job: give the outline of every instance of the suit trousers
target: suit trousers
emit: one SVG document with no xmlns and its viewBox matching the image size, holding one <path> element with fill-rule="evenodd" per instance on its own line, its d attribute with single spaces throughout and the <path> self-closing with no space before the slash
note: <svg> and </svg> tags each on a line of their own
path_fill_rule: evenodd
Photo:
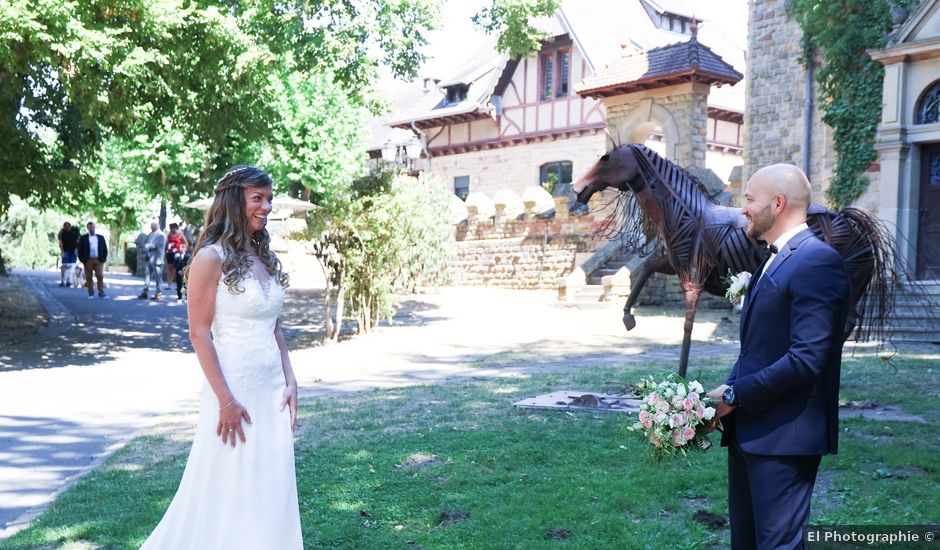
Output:
<svg viewBox="0 0 940 550">
<path fill-rule="evenodd" d="M 750 454 L 743 450 L 735 438 L 728 447 L 729 507 L 732 547 L 736 550 L 783 548 L 790 549 L 804 548 L 803 531 L 809 519 L 811 499 L 821 456 L 775 456 Z"/>
<path fill-rule="evenodd" d="M 148 261 L 145 275 L 144 290 L 145 292 L 149 291 L 151 281 L 153 281 L 155 286 L 155 293 L 161 293 L 162 265 L 158 265 L 155 261 Z"/>
<path fill-rule="evenodd" d="M 97 281 L 98 292 L 100 296 L 104 296 L 104 282 L 103 284 L 104 263 L 96 258 L 90 258 L 84 263 L 85 285 L 90 296 L 94 295 L 94 289 L 92 280 L 93 273 Z"/>
</svg>

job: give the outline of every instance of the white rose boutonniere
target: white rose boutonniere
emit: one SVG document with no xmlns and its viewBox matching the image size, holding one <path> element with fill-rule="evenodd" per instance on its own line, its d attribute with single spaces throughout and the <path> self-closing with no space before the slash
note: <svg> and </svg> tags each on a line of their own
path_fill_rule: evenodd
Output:
<svg viewBox="0 0 940 550">
<path fill-rule="evenodd" d="M 736 274 L 732 274 L 729 270 L 729 276 L 725 279 L 729 286 L 725 294 L 726 298 L 733 304 L 737 303 L 742 300 L 747 288 L 752 275 L 750 272 L 740 272 Z"/>
</svg>

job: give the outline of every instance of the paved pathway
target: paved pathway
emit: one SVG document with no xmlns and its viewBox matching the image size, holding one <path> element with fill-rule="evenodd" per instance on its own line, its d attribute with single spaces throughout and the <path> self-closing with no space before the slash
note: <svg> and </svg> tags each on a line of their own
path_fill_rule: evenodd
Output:
<svg viewBox="0 0 940 550">
<path fill-rule="evenodd" d="M 36 515 L 62 489 L 139 431 L 168 413 L 193 412 L 203 377 L 186 338 L 185 308 L 173 299 L 157 302 L 136 300 L 141 280 L 126 276 L 108 275 L 112 300 L 86 300 L 85 291 L 58 287 L 56 272 L 19 272 L 24 281 L 37 292 L 53 317 L 49 327 L 38 336 L 0 350 L 0 541 Z M 466 376 L 516 376 L 523 372 L 651 359 L 677 361 L 682 319 L 664 316 L 640 317 L 637 328 L 629 334 L 622 329 L 618 304 L 591 310 L 556 306 L 553 292 L 458 288 L 421 295 L 408 300 L 392 324 L 373 333 L 330 346 L 304 347 L 291 353 L 303 396 L 434 382 Z M 292 288 L 288 293 L 285 327 L 294 348 L 316 340 L 308 335 L 322 330 L 318 290 Z M 697 340 L 735 333 L 733 325 L 712 312 L 702 315 L 711 319 L 696 325 Z M 734 355 L 735 344 L 694 344 L 694 356 Z"/>
</svg>

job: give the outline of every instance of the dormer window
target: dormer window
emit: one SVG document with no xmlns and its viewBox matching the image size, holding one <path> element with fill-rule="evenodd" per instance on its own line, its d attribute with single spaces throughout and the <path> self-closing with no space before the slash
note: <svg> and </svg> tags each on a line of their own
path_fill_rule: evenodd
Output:
<svg viewBox="0 0 940 550">
<path fill-rule="evenodd" d="M 681 34 L 692 35 L 693 20 L 700 24 L 700 20 L 695 19 L 689 14 L 682 14 L 669 11 L 657 0 L 641 0 L 641 3 L 656 26 L 661 29 Z"/>
<path fill-rule="evenodd" d="M 459 103 L 467 99 L 469 88 L 469 84 L 457 84 L 445 87 L 446 93 L 446 105 L 451 105 Z"/>
<path fill-rule="evenodd" d="M 550 99 L 569 95 L 570 87 L 570 69 L 571 49 L 566 48 L 542 52 L 540 56 L 540 99 Z"/>
</svg>

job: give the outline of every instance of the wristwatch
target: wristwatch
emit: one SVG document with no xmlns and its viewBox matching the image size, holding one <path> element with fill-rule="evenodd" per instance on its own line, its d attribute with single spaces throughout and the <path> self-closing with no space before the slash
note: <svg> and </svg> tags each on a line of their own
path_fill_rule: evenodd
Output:
<svg viewBox="0 0 940 550">
<path fill-rule="evenodd" d="M 733 406 L 737 406 L 736 396 L 734 391 L 733 386 L 729 386 L 729 387 L 725 389 L 722 395 L 722 400 L 726 405 Z"/>
</svg>

